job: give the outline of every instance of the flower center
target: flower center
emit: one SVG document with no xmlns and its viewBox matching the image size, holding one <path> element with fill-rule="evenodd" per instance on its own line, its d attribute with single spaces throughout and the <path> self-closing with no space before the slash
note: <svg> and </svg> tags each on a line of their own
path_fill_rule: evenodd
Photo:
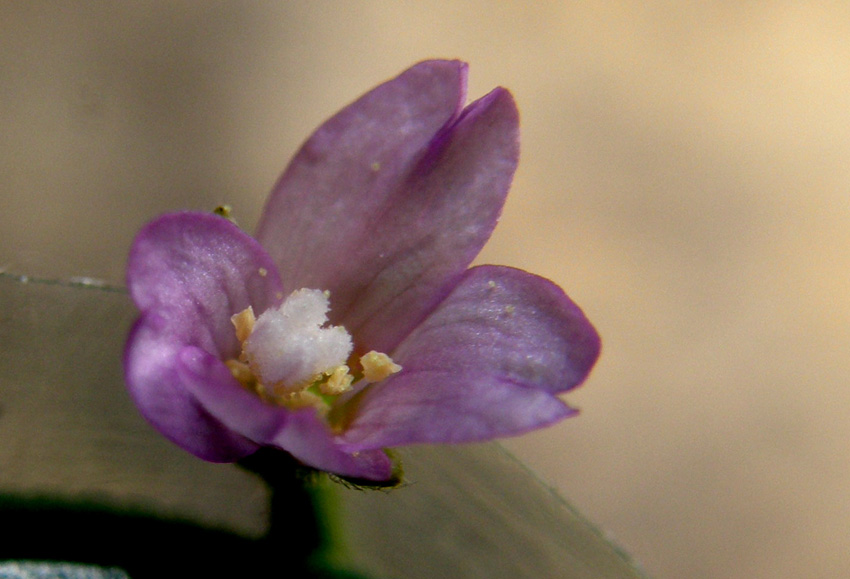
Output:
<svg viewBox="0 0 850 579">
<path fill-rule="evenodd" d="M 380 381 L 402 369 L 385 354 L 373 351 L 359 358 L 359 367 L 352 371 L 349 360 L 353 347 L 352 338 L 343 326 L 330 326 L 327 315 L 329 308 L 329 292 L 312 289 L 301 289 L 294 292 L 277 308 L 271 308 L 255 319 L 251 306 L 230 318 L 243 348 L 239 358 L 225 361 L 234 376 L 244 386 L 269 403 L 294 408 L 313 406 L 325 412 L 339 395 L 353 390 L 356 386 Z"/>
</svg>

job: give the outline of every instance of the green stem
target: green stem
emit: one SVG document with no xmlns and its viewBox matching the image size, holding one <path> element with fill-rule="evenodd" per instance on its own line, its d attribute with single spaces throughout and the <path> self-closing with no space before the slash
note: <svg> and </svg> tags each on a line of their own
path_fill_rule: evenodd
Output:
<svg viewBox="0 0 850 579">
<path fill-rule="evenodd" d="M 315 503 L 318 491 L 316 479 L 317 473 L 299 463 L 288 453 L 271 449 L 263 449 L 239 462 L 242 467 L 260 476 L 267 484 L 271 492 L 271 501 L 269 515 L 269 528 L 265 539 L 279 556 L 283 556 L 290 560 L 300 560 L 305 561 L 325 545 L 326 539 L 318 519 L 319 512 Z"/>
<path fill-rule="evenodd" d="M 273 449 L 266 448 L 239 462 L 240 466 L 262 478 L 271 490 L 268 531 L 262 540 L 262 550 L 270 565 L 278 567 L 284 565 L 288 571 L 287 577 L 317 577 L 325 579 L 365 579 L 361 575 L 346 568 L 344 548 L 339 542 L 339 521 L 334 502 L 336 484 L 330 482 L 325 473 L 302 465 L 286 452 Z"/>
</svg>

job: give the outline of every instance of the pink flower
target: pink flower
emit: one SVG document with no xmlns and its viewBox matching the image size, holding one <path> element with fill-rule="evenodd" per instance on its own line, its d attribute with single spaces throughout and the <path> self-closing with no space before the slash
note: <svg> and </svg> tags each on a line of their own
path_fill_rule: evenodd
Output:
<svg viewBox="0 0 850 579">
<path fill-rule="evenodd" d="M 516 269 L 497 266 L 468 267 L 494 229 L 518 162 L 518 113 L 511 94 L 500 87 L 464 108 L 467 65 L 456 61 L 426 61 L 370 91 L 322 125 L 302 147 L 280 179 L 267 202 L 254 239 L 219 215 L 187 212 L 164 215 L 145 226 L 134 241 L 128 263 L 128 289 L 141 314 L 129 336 L 125 354 L 125 380 L 142 414 L 169 439 L 206 461 L 236 461 L 265 446 L 286 450 L 306 465 L 346 476 L 382 481 L 391 475 L 392 465 L 384 448 L 420 443 L 459 443 L 515 435 L 550 424 L 576 413 L 556 396 L 582 383 L 599 355 L 600 339 L 579 308 L 552 282 Z"/>
</svg>

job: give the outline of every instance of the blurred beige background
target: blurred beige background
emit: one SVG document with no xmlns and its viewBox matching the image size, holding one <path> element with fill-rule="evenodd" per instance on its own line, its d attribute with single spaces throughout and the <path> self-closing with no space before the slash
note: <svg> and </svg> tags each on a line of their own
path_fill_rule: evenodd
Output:
<svg viewBox="0 0 850 579">
<path fill-rule="evenodd" d="M 180 208 L 207 209 L 228 201 L 242 224 L 252 228 L 270 187 L 298 145 L 322 120 L 374 85 L 427 57 L 458 57 L 471 62 L 470 97 L 476 98 L 497 84 L 512 89 L 522 111 L 523 158 L 501 225 L 479 261 L 514 265 L 555 279 L 582 306 L 604 337 L 604 355 L 586 386 L 567 397 L 583 414 L 548 430 L 511 441 L 508 446 L 659 578 L 850 577 L 849 357 L 850 287 L 850 4 L 845 3 L 505 2 L 429 2 L 0 2 L 0 266 L 19 273 L 57 277 L 92 276 L 120 284 L 126 251 L 135 231 L 155 214 Z"/>
</svg>

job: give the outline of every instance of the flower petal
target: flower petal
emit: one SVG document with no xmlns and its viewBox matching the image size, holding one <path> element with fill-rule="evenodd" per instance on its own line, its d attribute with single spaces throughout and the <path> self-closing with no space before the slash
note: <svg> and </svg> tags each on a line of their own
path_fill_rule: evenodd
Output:
<svg viewBox="0 0 850 579">
<path fill-rule="evenodd" d="M 377 448 L 358 451 L 348 451 L 331 436 L 329 429 L 319 418 L 313 409 L 305 409 L 293 413 L 286 429 L 282 430 L 274 440 L 273 444 L 289 452 L 300 461 L 316 468 L 348 477 L 377 481 L 388 480 L 392 474 L 392 462 L 383 450 Z"/>
<path fill-rule="evenodd" d="M 401 343 L 392 356 L 403 368 L 402 372 L 370 387 L 355 401 L 354 417 L 343 437 L 350 449 L 373 448 L 421 442 L 466 442 L 518 434 L 553 422 L 575 413 L 555 396 L 583 382 L 599 355 L 599 337 L 578 307 L 551 281 L 508 267 L 484 266 L 469 269 L 460 283 L 438 308 Z"/>
<path fill-rule="evenodd" d="M 188 389 L 177 363 L 179 352 L 185 347 L 180 339 L 174 339 L 173 324 L 171 319 L 156 312 L 149 312 L 141 316 L 132 329 L 124 354 L 125 379 L 133 399 L 143 416 L 168 439 L 200 458 L 213 462 L 233 462 L 256 451 L 259 447 L 240 435 L 229 430 L 211 416 L 198 402 Z"/>
<path fill-rule="evenodd" d="M 281 297 L 281 283 L 274 263 L 258 242 L 227 220 L 214 214 L 182 212 L 162 216 L 145 226 L 136 237 L 129 255 L 127 281 L 131 297 L 140 311 L 154 310 L 167 313 L 175 322 L 171 330 L 179 333 L 187 343 L 200 346 L 221 358 L 234 357 L 239 348 L 230 316 L 252 305 L 257 316 Z"/>
<path fill-rule="evenodd" d="M 179 213 L 164 216 L 150 223 L 138 235 L 131 250 L 128 267 L 128 284 L 131 296 L 142 313 L 128 339 L 124 355 L 125 377 L 130 393 L 144 417 L 167 437 L 187 450 L 206 460 L 225 462 L 235 460 L 255 450 L 256 445 L 229 431 L 203 409 L 189 392 L 179 370 L 178 354 L 187 346 L 199 347 L 218 359 L 234 357 L 239 348 L 229 316 L 251 305 L 260 312 L 275 300 L 281 286 L 274 265 L 256 241 L 223 218 L 211 214 Z"/>
<path fill-rule="evenodd" d="M 371 450 L 354 454 L 342 450 L 335 442 L 329 428 L 319 418 L 315 410 L 311 408 L 293 412 L 283 408 L 265 404 L 258 397 L 244 389 L 234 380 L 229 371 L 223 364 L 198 348 L 187 348 L 180 354 L 181 373 L 188 388 L 206 410 L 230 429 L 243 435 L 262 446 L 273 446 L 287 451 L 300 461 L 313 467 L 345 476 L 374 480 L 387 480 L 392 472 L 392 463 L 385 453 L 379 450 Z"/>
<path fill-rule="evenodd" d="M 178 371 L 187 390 L 209 414 L 231 431 L 235 432 L 260 445 L 266 445 L 286 424 L 289 414 L 285 409 L 263 403 L 259 396 L 245 389 L 234 377 L 225 364 L 200 348 L 189 346 L 180 351 L 177 358 Z"/>
<path fill-rule="evenodd" d="M 325 123 L 306 143 L 281 178 L 266 207 L 257 237 L 275 259 L 289 290 L 305 287 L 331 290 L 331 323 L 345 325 L 362 349 L 390 350 L 439 302 L 487 241 L 497 220 L 518 161 L 518 113 L 510 93 L 500 88 L 460 111 L 465 94 L 466 65 L 458 62 L 430 61 L 418 65 L 373 90 Z"/>
</svg>

